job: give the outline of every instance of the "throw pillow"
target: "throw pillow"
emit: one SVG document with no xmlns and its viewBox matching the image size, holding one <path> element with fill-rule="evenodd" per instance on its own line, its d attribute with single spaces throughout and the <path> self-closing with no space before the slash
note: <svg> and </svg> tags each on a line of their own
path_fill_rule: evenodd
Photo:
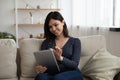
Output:
<svg viewBox="0 0 120 80">
<path fill-rule="evenodd" d="M 103 49 L 104 50 L 100 49 L 102 50 L 97 51 L 95 55 L 91 58 L 81 71 L 82 71 L 84 76 L 87 77 L 91 78 L 93 80 L 113 80 L 114 76 L 118 73 L 119 70 L 120 72 L 120 58 L 116 56 L 112 55 L 107 51 Z"/>
</svg>

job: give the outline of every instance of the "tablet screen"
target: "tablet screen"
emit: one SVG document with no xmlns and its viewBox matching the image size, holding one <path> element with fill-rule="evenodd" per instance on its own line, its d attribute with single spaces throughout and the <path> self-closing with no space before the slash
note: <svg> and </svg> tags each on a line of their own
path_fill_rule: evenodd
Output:
<svg viewBox="0 0 120 80">
<path fill-rule="evenodd" d="M 59 67 L 57 63 L 57 61 L 55 57 L 52 49 L 48 49 L 50 50 L 43 50 L 35 52 L 34 51 L 35 58 L 38 64 L 43 66 L 47 67 L 47 69 L 60 71 Z"/>
</svg>

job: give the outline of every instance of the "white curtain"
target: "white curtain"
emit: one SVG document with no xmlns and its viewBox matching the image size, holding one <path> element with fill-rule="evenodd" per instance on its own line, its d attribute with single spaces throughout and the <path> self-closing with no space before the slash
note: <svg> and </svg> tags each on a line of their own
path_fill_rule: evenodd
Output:
<svg viewBox="0 0 120 80">
<path fill-rule="evenodd" d="M 73 0 L 73 14 L 72 12 L 73 16 L 73 25 L 77 25 L 84 26 L 88 27 L 95 26 L 105 27 L 112 26 L 113 22 L 113 0 Z"/>
<path fill-rule="evenodd" d="M 109 29 L 109 27 L 114 27 L 113 24 L 114 13 L 112 12 L 114 11 L 113 8 L 113 0 L 72 0 L 72 26 L 70 30 L 71 35 L 78 37 L 80 36 L 91 35 L 95 35 L 99 34 L 108 35 Z"/>
<path fill-rule="evenodd" d="M 115 21 L 115 26 L 120 27 L 120 0 L 114 0 L 115 4 L 115 20 L 114 23 Z"/>
</svg>

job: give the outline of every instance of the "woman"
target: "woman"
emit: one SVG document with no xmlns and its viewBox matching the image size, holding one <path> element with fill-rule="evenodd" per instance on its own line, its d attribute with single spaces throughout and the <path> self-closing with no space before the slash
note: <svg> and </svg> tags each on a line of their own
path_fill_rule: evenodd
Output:
<svg viewBox="0 0 120 80">
<path fill-rule="evenodd" d="M 45 32 L 44 34 L 46 39 L 43 42 L 41 48 L 41 50 L 45 50 L 51 48 L 55 49 L 54 50 L 54 54 L 57 60 L 58 64 L 60 68 L 60 72 L 56 72 L 56 70 L 51 70 L 53 71 L 47 70 L 47 67 L 40 65 L 36 66 L 36 70 L 38 74 L 35 79 L 36 80 L 75 80 L 73 79 L 78 80 L 83 80 L 82 75 L 78 68 L 79 60 L 80 60 L 81 46 L 80 40 L 78 38 L 74 38 L 69 36 L 67 26 L 65 22 L 63 17 L 62 16 L 59 12 L 55 11 L 56 12 L 51 12 L 47 15 L 44 26 L 44 32 Z"/>
</svg>

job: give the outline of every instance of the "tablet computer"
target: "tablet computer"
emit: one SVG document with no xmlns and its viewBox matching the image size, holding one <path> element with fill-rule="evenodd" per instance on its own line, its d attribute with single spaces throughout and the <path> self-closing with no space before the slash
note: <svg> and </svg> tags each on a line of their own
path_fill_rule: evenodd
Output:
<svg viewBox="0 0 120 80">
<path fill-rule="evenodd" d="M 44 66 L 48 68 L 46 69 L 53 70 L 57 70 L 57 72 L 60 72 L 60 70 L 56 59 L 53 52 L 53 49 L 49 49 L 47 50 L 43 50 L 35 52 L 34 53 L 35 58 L 38 64 Z"/>
</svg>

